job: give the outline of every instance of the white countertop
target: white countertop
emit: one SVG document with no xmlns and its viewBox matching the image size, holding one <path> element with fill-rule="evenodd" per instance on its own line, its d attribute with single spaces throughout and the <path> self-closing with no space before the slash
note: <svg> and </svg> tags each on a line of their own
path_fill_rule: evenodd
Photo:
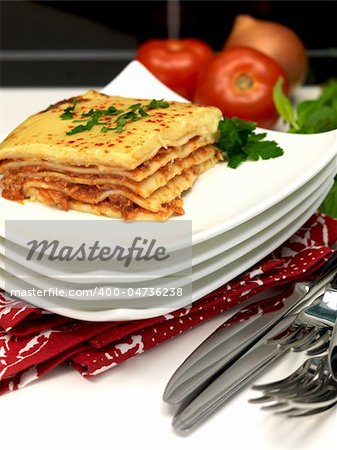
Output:
<svg viewBox="0 0 337 450">
<path fill-rule="evenodd" d="M 245 389 L 202 426 L 187 437 L 178 436 L 171 428 L 172 409 L 163 403 L 161 399 L 165 386 L 172 373 L 191 351 L 224 320 L 224 316 L 215 318 L 199 327 L 157 347 L 89 381 L 84 379 L 72 369 L 64 366 L 59 368 L 46 377 L 23 389 L 0 397 L 0 450 L 44 449 L 53 450 L 105 450 L 119 448 L 157 450 L 199 450 L 225 448 L 232 450 L 246 448 L 250 450 L 315 450 L 336 448 L 337 441 L 336 420 L 336 409 L 322 415 L 299 419 L 289 419 L 260 411 L 258 407 L 247 403 L 248 399 L 257 396 L 255 392 Z M 0 89 L 0 132 L 9 131 L 28 115 L 40 110 L 57 100 L 81 93 L 83 88 L 42 89 Z M 296 368 L 300 363 L 300 356 L 291 353 L 256 381 L 263 382 L 281 378 Z"/>
<path fill-rule="evenodd" d="M 77 95 L 89 89 L 83 88 L 0 88 L 0 132 L 10 131 L 34 112 L 40 111 L 52 104 L 61 99 L 68 98 L 72 96 Z"/>
</svg>

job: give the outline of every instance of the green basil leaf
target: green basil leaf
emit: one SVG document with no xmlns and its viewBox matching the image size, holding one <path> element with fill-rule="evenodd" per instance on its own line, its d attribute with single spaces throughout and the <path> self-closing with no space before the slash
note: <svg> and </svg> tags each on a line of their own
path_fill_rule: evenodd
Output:
<svg viewBox="0 0 337 450">
<path fill-rule="evenodd" d="M 335 182 L 328 194 L 319 208 L 319 211 L 330 216 L 334 218 L 337 218 L 337 181 L 335 178 Z"/>
<path fill-rule="evenodd" d="M 298 127 L 296 120 L 296 116 L 295 111 L 290 101 L 283 91 L 283 85 L 284 81 L 281 76 L 274 87 L 273 92 L 273 97 L 274 103 L 279 114 L 284 121 L 290 125 L 292 129 L 296 130 Z"/>
</svg>

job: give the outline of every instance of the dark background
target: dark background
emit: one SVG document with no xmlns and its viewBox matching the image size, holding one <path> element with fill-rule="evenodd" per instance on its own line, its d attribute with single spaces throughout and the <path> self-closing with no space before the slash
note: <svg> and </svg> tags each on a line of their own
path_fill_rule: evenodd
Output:
<svg viewBox="0 0 337 450">
<path fill-rule="evenodd" d="M 167 1 L 0 1 L 0 82 L 2 86 L 61 86 L 68 85 L 98 86 L 106 84 L 132 59 L 138 44 L 150 38 L 159 37 L 167 37 Z M 246 13 L 261 19 L 277 21 L 290 27 L 298 33 L 309 51 L 310 59 L 310 72 L 307 80 L 307 84 L 320 83 L 337 74 L 337 1 L 194 1 L 179 1 L 180 9 L 180 37 L 198 37 L 207 41 L 216 50 L 220 50 L 229 33 L 236 15 Z"/>
</svg>

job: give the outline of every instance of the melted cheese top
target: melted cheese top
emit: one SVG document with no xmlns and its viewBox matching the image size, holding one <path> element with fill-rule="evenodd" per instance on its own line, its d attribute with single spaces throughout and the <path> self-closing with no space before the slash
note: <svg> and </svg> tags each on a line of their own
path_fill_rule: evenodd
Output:
<svg viewBox="0 0 337 450">
<path fill-rule="evenodd" d="M 104 95 L 95 91 L 89 91 L 76 98 L 77 103 L 71 120 L 63 120 L 59 118 L 66 108 L 73 106 L 73 99 L 65 100 L 56 104 L 52 108 L 32 116 L 15 129 L 0 145 L 0 159 L 32 158 L 59 163 L 81 166 L 97 165 L 125 170 L 132 170 L 145 161 L 150 160 L 157 153 L 160 148 L 174 147 L 186 144 L 191 139 L 196 136 L 203 136 L 209 144 L 216 141 L 218 124 L 222 113 L 215 107 L 204 107 L 186 103 L 169 102 L 169 107 L 147 110 L 148 116 L 134 122 L 128 122 L 123 132 L 110 131 L 106 133 L 101 132 L 102 127 L 115 127 L 116 114 L 101 117 L 99 121 L 108 123 L 101 125 L 95 125 L 92 129 L 71 135 L 65 134 L 73 128 L 86 122 L 73 122 L 73 120 L 91 119 L 88 117 L 83 118 L 82 114 L 98 109 L 105 110 L 111 106 L 129 113 L 131 104 L 140 103 L 145 106 L 151 101 Z"/>
</svg>

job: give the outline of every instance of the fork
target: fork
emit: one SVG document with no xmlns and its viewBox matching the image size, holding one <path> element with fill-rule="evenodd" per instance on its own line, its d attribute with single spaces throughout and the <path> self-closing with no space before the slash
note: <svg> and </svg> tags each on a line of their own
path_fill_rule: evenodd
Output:
<svg viewBox="0 0 337 450">
<path fill-rule="evenodd" d="M 296 352 L 306 351 L 309 356 L 317 355 L 325 351 L 329 348 L 331 338 L 332 330 L 337 319 L 337 275 L 335 275 L 322 295 L 317 298 L 312 304 L 307 307 L 302 309 L 298 314 L 293 316 L 294 319 L 290 326 L 281 333 L 272 337 L 267 340 L 268 344 L 276 345 L 281 349 L 285 350 L 289 349 Z"/>
<path fill-rule="evenodd" d="M 286 330 L 279 334 L 268 339 L 267 343 L 271 345 L 277 345 L 278 348 L 284 350 L 290 350 L 294 352 L 305 352 L 309 356 L 318 356 L 323 352 L 327 351 L 331 337 L 331 325 L 329 326 L 324 324 L 320 325 L 313 325 L 303 322 L 299 317 L 294 315 L 294 320 Z M 304 309 L 310 309 L 310 306 Z"/>
<path fill-rule="evenodd" d="M 268 344 L 276 345 L 280 350 L 305 351 L 310 357 L 292 374 L 284 379 L 266 384 L 253 386 L 254 389 L 265 391 L 261 398 L 251 399 L 252 403 L 274 402 L 272 404 L 261 408 L 267 410 L 272 410 L 278 414 L 286 414 L 291 417 L 316 414 L 328 410 L 337 404 L 337 382 L 331 369 L 331 352 L 336 333 L 336 324 L 337 307 L 336 296 L 337 276 L 335 275 L 324 294 L 317 299 L 311 306 L 305 308 L 296 315 L 291 325 L 281 333 L 268 339 Z M 331 341 L 331 335 L 335 336 Z"/>
<path fill-rule="evenodd" d="M 333 379 L 328 363 L 328 351 L 326 351 L 319 356 L 307 359 L 297 370 L 287 377 L 281 380 L 261 385 L 256 385 L 252 388 L 263 392 L 263 396 L 248 401 L 252 403 L 262 404 L 271 402 L 272 403 L 260 409 L 272 411 L 276 414 L 285 414 L 289 417 L 300 417 L 312 415 L 326 411 L 337 405 L 337 381 Z"/>
</svg>

